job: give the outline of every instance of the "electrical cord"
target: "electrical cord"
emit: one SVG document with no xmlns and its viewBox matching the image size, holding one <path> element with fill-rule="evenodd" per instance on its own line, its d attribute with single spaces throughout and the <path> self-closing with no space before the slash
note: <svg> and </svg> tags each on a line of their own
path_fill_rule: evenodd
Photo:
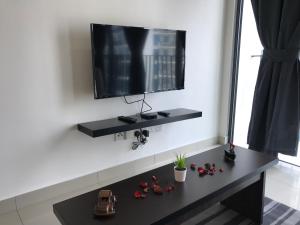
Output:
<svg viewBox="0 0 300 225">
<path fill-rule="evenodd" d="M 132 149 L 134 150 L 139 149 L 137 148 L 141 145 L 143 145 L 147 142 L 147 138 L 143 136 L 143 133 L 141 128 L 140 131 L 136 131 L 135 134 L 136 139 L 137 137 L 137 141 L 132 143 Z"/>
<path fill-rule="evenodd" d="M 141 99 L 130 102 L 127 101 L 126 96 L 123 96 L 124 99 L 126 104 L 131 104 L 139 102 L 144 100 L 145 98 L 145 93 L 144 95 L 143 93 L 144 97 Z"/>
<path fill-rule="evenodd" d="M 140 114 L 151 111 L 152 109 L 152 107 L 144 100 L 143 100 L 140 112 Z M 143 111 L 144 104 L 148 106 L 150 108 L 148 109 Z"/>
<path fill-rule="evenodd" d="M 140 114 L 151 111 L 152 109 L 152 108 L 145 100 L 146 96 L 145 92 L 143 95 L 143 99 L 142 97 L 141 99 L 129 102 L 126 98 L 126 96 L 123 96 L 124 99 L 126 104 L 130 104 L 137 103 L 142 101 L 141 109 L 140 110 Z M 142 109 L 144 109 L 144 105 L 148 106 L 149 109 L 145 110 Z"/>
<path fill-rule="evenodd" d="M 143 97 L 143 98 L 133 101 L 129 102 L 126 98 L 126 96 L 123 96 L 124 100 L 126 104 L 131 104 L 135 103 L 142 102 L 140 110 L 140 116 L 143 113 L 147 112 L 152 110 L 152 107 L 145 101 L 146 95 L 144 92 Z M 132 143 L 132 149 L 135 150 L 141 145 L 142 145 L 146 144 L 148 135 L 144 135 L 143 130 L 140 128 L 139 134 L 135 134 L 137 141 Z M 144 109 L 144 105 L 145 105 L 150 109 L 144 110 Z"/>
</svg>

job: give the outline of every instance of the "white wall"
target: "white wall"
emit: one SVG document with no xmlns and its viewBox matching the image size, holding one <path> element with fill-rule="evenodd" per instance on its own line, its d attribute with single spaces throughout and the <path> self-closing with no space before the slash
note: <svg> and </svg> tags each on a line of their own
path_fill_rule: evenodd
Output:
<svg viewBox="0 0 300 225">
<path fill-rule="evenodd" d="M 235 21 L 235 16 L 236 4 L 237 0 L 226 0 L 224 19 L 224 23 L 223 30 L 224 28 L 223 49 L 223 53 L 221 75 L 222 79 L 221 84 L 222 82 L 221 89 L 221 97 L 220 95 L 221 103 L 221 107 L 219 121 L 219 137 L 222 137 L 223 141 L 227 142 L 228 135 L 228 131 L 229 111 L 230 97 L 232 70 L 233 51 L 234 43 Z"/>
<path fill-rule="evenodd" d="M 187 1 L 177 0 L 87 0 L 83 1 L 67 0 L 0 0 L 0 125 L 0 200 L 97 171 L 129 161 L 209 138 L 218 136 L 220 104 L 220 75 L 222 51 L 224 0 L 191 0 Z M 94 100 L 92 90 L 91 57 L 89 23 L 96 23 L 141 26 L 160 28 L 183 29 L 187 30 L 186 69 L 186 90 L 151 94 L 146 97 L 155 110 L 160 110 L 181 107 L 203 110 L 204 118 L 164 125 L 161 132 L 153 133 L 147 145 L 140 151 L 130 151 L 130 140 L 114 142 L 112 136 L 99 137 L 94 139 L 77 131 L 75 127 L 77 123 L 136 113 L 137 107 L 125 105 L 120 97 L 102 100 Z"/>
</svg>

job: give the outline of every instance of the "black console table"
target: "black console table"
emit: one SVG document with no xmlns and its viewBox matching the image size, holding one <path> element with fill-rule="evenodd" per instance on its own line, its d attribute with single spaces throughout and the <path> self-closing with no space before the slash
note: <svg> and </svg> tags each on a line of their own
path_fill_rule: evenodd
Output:
<svg viewBox="0 0 300 225">
<path fill-rule="evenodd" d="M 62 225 L 143 225 L 170 224 L 174 225 L 179 224 L 204 210 L 216 203 L 220 202 L 226 206 L 248 217 L 258 224 L 262 224 L 265 172 L 269 168 L 277 163 L 278 160 L 272 156 L 267 155 L 243 148 L 236 147 L 236 161 L 233 163 L 229 163 L 224 160 L 224 149 L 229 147 L 225 145 L 214 149 L 191 157 L 187 159 L 188 166 L 192 162 L 202 166 L 205 162 L 215 163 L 217 167 L 223 167 L 224 173 L 219 172 L 212 176 L 207 175 L 200 178 L 196 171 L 192 171 L 189 167 L 187 174 L 186 183 L 176 183 L 175 190 L 169 193 L 164 193 L 161 197 L 150 192 L 144 200 L 138 200 L 133 197 L 134 191 L 139 189 L 138 184 L 142 181 L 150 181 L 152 175 L 157 176 L 161 185 L 164 186 L 174 181 L 173 164 L 167 165 L 110 185 L 101 189 L 111 189 L 118 199 L 116 215 L 110 218 L 100 218 L 94 217 L 93 212 L 94 207 L 97 201 L 98 189 L 53 205 L 54 212 Z"/>
<path fill-rule="evenodd" d="M 137 122 L 131 124 L 118 120 L 118 118 L 115 118 L 84 123 L 78 124 L 78 130 L 92 137 L 97 137 L 117 133 L 141 128 L 159 125 L 184 120 L 202 117 L 202 112 L 189 109 L 181 108 L 176 108 L 178 109 L 166 110 L 165 111 L 170 113 L 168 117 L 163 117 L 165 116 L 158 115 L 156 119 L 152 119 L 148 120 L 142 118 L 138 115 L 131 115 L 131 117 L 137 118 Z"/>
</svg>

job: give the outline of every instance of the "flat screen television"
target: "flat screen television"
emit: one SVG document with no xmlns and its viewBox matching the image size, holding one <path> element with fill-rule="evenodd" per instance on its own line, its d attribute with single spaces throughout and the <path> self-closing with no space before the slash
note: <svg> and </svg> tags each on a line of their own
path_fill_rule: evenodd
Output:
<svg viewBox="0 0 300 225">
<path fill-rule="evenodd" d="M 94 24 L 90 24 L 91 34 L 93 72 L 94 94 L 95 99 L 148 93 L 184 89 L 185 65 L 185 46 L 186 32 L 179 30 L 155 29 L 149 29 L 138 27 L 134 27 Z"/>
</svg>

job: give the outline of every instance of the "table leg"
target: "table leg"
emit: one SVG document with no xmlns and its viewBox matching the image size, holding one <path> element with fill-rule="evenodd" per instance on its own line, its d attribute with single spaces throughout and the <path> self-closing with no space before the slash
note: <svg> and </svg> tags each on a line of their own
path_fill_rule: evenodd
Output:
<svg viewBox="0 0 300 225">
<path fill-rule="evenodd" d="M 242 215 L 243 215 L 254 221 L 254 222 L 258 224 L 262 224 L 263 222 L 264 197 L 265 172 L 262 172 L 258 181 L 249 186 L 245 188 L 221 202 L 223 205 L 229 208 L 234 210 Z"/>
</svg>

